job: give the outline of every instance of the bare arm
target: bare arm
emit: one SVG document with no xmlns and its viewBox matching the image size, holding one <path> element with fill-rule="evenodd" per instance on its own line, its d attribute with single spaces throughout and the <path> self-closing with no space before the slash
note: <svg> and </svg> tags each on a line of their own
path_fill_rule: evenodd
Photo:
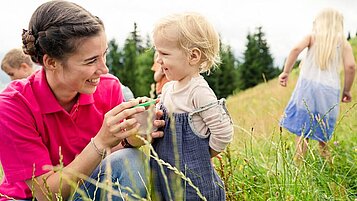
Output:
<svg viewBox="0 0 357 201">
<path fill-rule="evenodd" d="M 347 42 L 345 42 L 343 53 L 344 73 L 344 87 L 342 97 L 342 102 L 349 102 L 353 99 L 352 98 L 350 91 L 354 80 L 355 74 L 355 68 L 356 66 L 351 45 Z"/>
<path fill-rule="evenodd" d="M 288 85 L 287 84 L 289 74 L 291 71 L 299 55 L 305 48 L 310 46 L 311 44 L 311 35 L 308 35 L 294 47 L 293 48 L 290 52 L 285 63 L 283 71 L 279 76 L 279 81 L 280 85 L 284 87 Z"/>
</svg>

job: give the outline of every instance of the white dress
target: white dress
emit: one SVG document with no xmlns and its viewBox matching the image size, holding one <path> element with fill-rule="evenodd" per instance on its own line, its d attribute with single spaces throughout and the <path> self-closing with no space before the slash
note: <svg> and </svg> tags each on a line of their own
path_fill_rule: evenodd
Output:
<svg viewBox="0 0 357 201">
<path fill-rule="evenodd" d="M 305 58 L 300 68 L 300 75 L 293 93 L 289 102 L 285 110 L 285 114 L 280 123 L 282 127 L 299 136 L 303 135 L 303 137 L 325 142 L 331 139 L 335 126 L 339 111 L 340 93 L 340 79 L 339 75 L 340 69 L 340 55 L 338 54 L 340 46 L 336 48 L 336 57 L 330 64 L 327 69 L 322 70 L 316 65 L 314 55 L 314 45 L 308 49 Z"/>
</svg>

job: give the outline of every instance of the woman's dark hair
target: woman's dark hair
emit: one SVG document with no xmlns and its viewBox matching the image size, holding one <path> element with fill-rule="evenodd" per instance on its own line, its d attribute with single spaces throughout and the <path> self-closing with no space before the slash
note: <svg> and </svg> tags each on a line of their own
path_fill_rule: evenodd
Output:
<svg viewBox="0 0 357 201">
<path fill-rule="evenodd" d="M 43 65 L 43 57 L 46 53 L 51 57 L 62 60 L 67 58 L 68 55 L 75 52 L 82 40 L 88 37 L 94 36 L 104 30 L 103 22 L 97 17 L 93 15 L 82 7 L 74 3 L 65 1 L 55 0 L 57 1 L 50 1 L 39 6 L 33 14 L 30 21 L 28 30 L 23 30 L 22 36 L 23 46 L 23 50 L 26 54 L 30 55 L 32 60 L 36 63 Z"/>
</svg>

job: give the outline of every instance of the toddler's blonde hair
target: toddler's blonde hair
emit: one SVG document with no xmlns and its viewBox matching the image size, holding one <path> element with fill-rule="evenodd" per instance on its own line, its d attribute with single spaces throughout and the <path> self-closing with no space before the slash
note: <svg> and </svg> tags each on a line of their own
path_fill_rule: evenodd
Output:
<svg viewBox="0 0 357 201">
<path fill-rule="evenodd" d="M 178 37 L 174 39 L 177 40 L 179 46 L 183 48 L 186 53 L 189 54 L 192 48 L 197 48 L 201 51 L 202 55 L 200 69 L 200 73 L 207 72 L 209 73 L 211 69 L 217 67 L 220 62 L 220 58 L 219 54 L 220 50 L 220 45 L 219 36 L 213 25 L 211 25 L 205 17 L 198 13 L 190 12 L 186 12 L 188 13 L 174 14 L 162 19 L 155 25 L 153 32 L 154 37 L 158 35 L 164 37 L 169 38 L 165 31 L 172 28 L 176 32 Z"/>
<path fill-rule="evenodd" d="M 314 44 L 316 53 L 315 60 L 317 64 L 322 70 L 327 69 L 330 64 L 337 56 L 342 57 L 342 50 L 343 50 L 342 46 L 346 40 L 344 36 L 343 29 L 343 15 L 335 9 L 328 8 L 321 11 L 317 16 L 314 21 L 313 27 L 313 31 L 315 36 L 315 40 Z M 338 52 L 336 51 L 337 45 L 341 45 Z"/>
</svg>

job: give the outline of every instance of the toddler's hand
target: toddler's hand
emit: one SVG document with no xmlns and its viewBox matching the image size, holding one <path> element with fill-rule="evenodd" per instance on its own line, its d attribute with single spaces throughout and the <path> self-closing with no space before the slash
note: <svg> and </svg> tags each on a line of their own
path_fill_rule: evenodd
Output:
<svg viewBox="0 0 357 201">
<path fill-rule="evenodd" d="M 156 120 L 154 122 L 154 126 L 158 128 L 161 128 L 165 126 L 165 121 L 161 119 L 163 115 L 163 111 L 161 110 L 157 110 L 156 113 Z M 160 129 L 156 131 L 151 134 L 152 137 L 154 138 L 158 138 L 163 137 L 164 133 L 163 130 Z"/>
<path fill-rule="evenodd" d="M 285 72 L 282 72 L 279 76 L 279 84 L 284 87 L 288 86 L 287 85 L 288 78 L 289 74 Z"/>
</svg>

